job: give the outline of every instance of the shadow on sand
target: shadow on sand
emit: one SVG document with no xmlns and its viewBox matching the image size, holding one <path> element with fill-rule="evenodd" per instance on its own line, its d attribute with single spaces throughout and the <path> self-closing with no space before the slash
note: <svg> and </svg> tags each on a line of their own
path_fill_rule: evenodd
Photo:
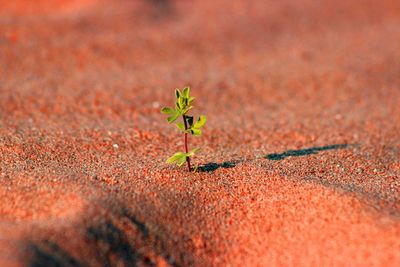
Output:
<svg viewBox="0 0 400 267">
<path fill-rule="evenodd" d="M 33 256 L 28 266 L 33 267 L 51 266 L 68 267 L 74 266 L 75 267 L 79 267 L 83 266 L 78 260 L 74 258 L 70 255 L 57 244 L 48 240 L 46 240 L 38 244 L 31 243 L 29 247 Z"/>
<path fill-rule="evenodd" d="M 231 168 L 235 167 L 237 163 L 244 162 L 242 161 L 226 161 L 228 162 L 218 163 L 212 162 L 199 166 L 197 170 L 200 172 L 213 172 L 220 168 Z"/>
<path fill-rule="evenodd" d="M 336 144 L 334 145 L 330 145 L 319 147 L 314 147 L 296 150 L 288 150 L 281 153 L 277 153 L 269 154 L 263 157 L 263 158 L 276 161 L 278 160 L 282 160 L 288 157 L 292 157 L 305 156 L 314 154 L 318 154 L 318 152 L 329 150 L 334 150 L 347 148 L 350 145 L 346 144 Z M 235 167 L 239 163 L 252 161 L 255 159 L 250 159 L 246 160 L 239 160 L 229 161 L 221 163 L 217 163 L 213 162 L 207 163 L 198 167 L 198 172 L 213 172 L 220 168 L 231 168 Z"/>
<path fill-rule="evenodd" d="M 84 239 L 84 254 L 78 253 L 79 258 L 75 258 L 64 249 L 61 244 L 46 239 L 39 241 L 32 241 L 28 243 L 30 258 L 27 266 L 34 267 L 42 267 L 46 266 L 63 267 L 104 266 L 112 267 L 123 266 L 156 266 L 157 263 L 151 255 L 157 259 L 161 259 L 169 266 L 175 267 L 179 266 L 165 248 L 166 247 L 160 237 L 155 235 L 150 236 L 150 231 L 144 222 L 138 220 L 134 214 L 130 213 L 126 207 L 120 207 L 118 203 L 107 208 L 112 215 L 103 218 L 99 221 L 91 218 L 98 223 L 87 226 L 82 232 Z M 148 254 L 147 250 L 143 250 L 142 247 L 150 247 L 158 248 L 152 252 L 160 255 Z M 82 255 L 86 254 L 96 256 L 88 259 Z"/>
<path fill-rule="evenodd" d="M 331 145 L 319 147 L 314 147 L 296 150 L 288 150 L 282 153 L 274 154 L 269 154 L 265 156 L 266 159 L 273 160 L 282 160 L 288 157 L 293 156 L 297 157 L 300 156 L 304 156 L 314 154 L 318 154 L 318 152 L 322 151 L 331 150 L 342 149 L 348 147 L 348 144 L 334 144 L 336 145 Z"/>
</svg>

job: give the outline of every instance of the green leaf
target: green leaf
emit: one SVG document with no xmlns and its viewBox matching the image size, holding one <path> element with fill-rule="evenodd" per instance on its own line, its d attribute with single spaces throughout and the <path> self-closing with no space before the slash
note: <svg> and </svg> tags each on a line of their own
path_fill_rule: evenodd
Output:
<svg viewBox="0 0 400 267">
<path fill-rule="evenodd" d="M 175 110 L 169 107 L 165 107 L 161 109 L 161 112 L 164 114 L 172 114 L 176 112 Z"/>
<path fill-rule="evenodd" d="M 170 123 L 174 122 L 180 115 L 180 114 L 181 113 L 177 112 L 171 116 L 167 118 L 167 121 Z"/>
<path fill-rule="evenodd" d="M 186 87 L 185 87 L 183 91 L 183 95 L 186 99 L 189 98 L 190 92 L 190 87 L 188 86 Z"/>
<path fill-rule="evenodd" d="M 176 93 L 176 98 L 179 99 L 181 94 L 180 90 L 177 88 L 176 87 L 175 95 Z"/>
<path fill-rule="evenodd" d="M 194 125 L 194 127 L 199 129 L 200 128 L 206 123 L 206 116 L 202 115 L 198 118 L 198 119 Z"/>
<path fill-rule="evenodd" d="M 200 148 L 197 148 L 193 149 L 185 155 L 188 156 L 186 157 L 190 157 L 193 156 L 196 152 L 200 150 Z"/>
<path fill-rule="evenodd" d="M 179 105 L 182 110 L 186 107 L 185 100 L 183 97 L 179 97 L 178 102 Z"/>
<path fill-rule="evenodd" d="M 180 166 L 182 166 L 185 162 L 187 157 L 185 153 L 185 155 L 177 161 L 177 165 Z"/>
<path fill-rule="evenodd" d="M 174 154 L 174 155 L 167 159 L 166 163 L 172 163 L 183 158 L 186 160 L 186 154 L 182 152 L 178 152 Z"/>
<path fill-rule="evenodd" d="M 184 124 L 185 123 L 180 122 L 175 125 L 179 128 L 177 129 L 179 129 L 183 131 L 186 131 Z"/>
<path fill-rule="evenodd" d="M 191 104 L 195 99 L 195 97 L 189 97 L 188 100 L 188 105 L 192 105 Z"/>
<path fill-rule="evenodd" d="M 181 112 L 184 114 L 185 114 L 194 107 L 192 106 L 188 106 Z"/>
<path fill-rule="evenodd" d="M 196 128 L 192 128 L 191 131 L 192 135 L 196 136 L 200 136 L 201 134 L 201 130 L 200 130 Z"/>
</svg>

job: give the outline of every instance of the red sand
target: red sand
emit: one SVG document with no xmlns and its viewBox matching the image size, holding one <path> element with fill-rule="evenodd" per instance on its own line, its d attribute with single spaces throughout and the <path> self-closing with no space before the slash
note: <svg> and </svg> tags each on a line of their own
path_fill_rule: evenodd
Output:
<svg viewBox="0 0 400 267">
<path fill-rule="evenodd" d="M 60 13 L 80 10 L 95 3 L 96 0 L 33 0 L 35 1 L 27 0 L 0 0 L 0 14 L 5 16 L 14 15 L 43 15 L 45 14 L 50 15 L 56 13 L 60 14 Z"/>
<path fill-rule="evenodd" d="M 230 1 L 226 0 L 208 1 L 35 1 L 36 5 L 21 1 L 0 1 L 0 198 L 0 266 L 129 266 L 133 265 L 182 266 L 400 266 L 400 26 L 400 3 L 396 1 Z M 207 115 L 208 119 L 203 138 L 190 138 L 190 147 L 202 146 L 202 153 L 193 160 L 209 172 L 190 173 L 164 163 L 167 157 L 183 147 L 182 138 L 159 112 L 160 108 L 173 102 L 173 88 L 190 84 L 197 99 L 197 111 Z"/>
</svg>

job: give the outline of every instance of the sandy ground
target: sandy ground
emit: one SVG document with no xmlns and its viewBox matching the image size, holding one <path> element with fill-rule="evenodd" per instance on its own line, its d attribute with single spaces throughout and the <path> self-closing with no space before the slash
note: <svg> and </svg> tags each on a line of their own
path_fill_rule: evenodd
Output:
<svg viewBox="0 0 400 267">
<path fill-rule="evenodd" d="M 302 1 L 207 1 L 110 1 L 34 1 L 0 1 L 0 266 L 363 266 L 400 266 L 400 2 L 390 0 Z M 191 85 L 193 95 L 197 97 L 195 114 L 204 113 L 209 117 L 202 138 L 190 138 L 190 147 L 201 146 L 203 151 L 193 160 L 202 170 L 194 174 L 164 163 L 166 158 L 183 147 L 182 137 L 159 112 L 160 107 L 174 103 L 173 89 Z"/>
</svg>

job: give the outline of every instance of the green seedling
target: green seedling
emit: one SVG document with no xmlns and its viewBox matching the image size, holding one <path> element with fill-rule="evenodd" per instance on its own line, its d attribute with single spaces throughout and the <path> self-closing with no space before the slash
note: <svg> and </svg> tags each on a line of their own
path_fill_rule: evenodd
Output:
<svg viewBox="0 0 400 267">
<path fill-rule="evenodd" d="M 187 167 L 189 172 L 192 171 L 190 158 L 191 159 L 200 148 L 196 148 L 190 151 L 189 152 L 188 145 L 188 134 L 195 136 L 200 136 L 202 133 L 201 129 L 204 125 L 206 121 L 206 116 L 202 115 L 195 121 L 193 117 L 186 114 L 193 108 L 192 104 L 195 98 L 190 96 L 190 87 L 185 87 L 182 92 L 177 88 L 175 92 L 176 98 L 175 108 L 166 107 L 162 108 L 161 112 L 170 116 L 167 119 L 168 123 L 174 123 L 179 130 L 184 133 L 184 152 L 178 152 L 174 154 L 174 155 L 167 159 L 166 163 L 175 163 L 179 166 L 182 166 L 186 161 Z M 182 117 L 182 122 L 175 122 L 180 117 Z"/>
</svg>

